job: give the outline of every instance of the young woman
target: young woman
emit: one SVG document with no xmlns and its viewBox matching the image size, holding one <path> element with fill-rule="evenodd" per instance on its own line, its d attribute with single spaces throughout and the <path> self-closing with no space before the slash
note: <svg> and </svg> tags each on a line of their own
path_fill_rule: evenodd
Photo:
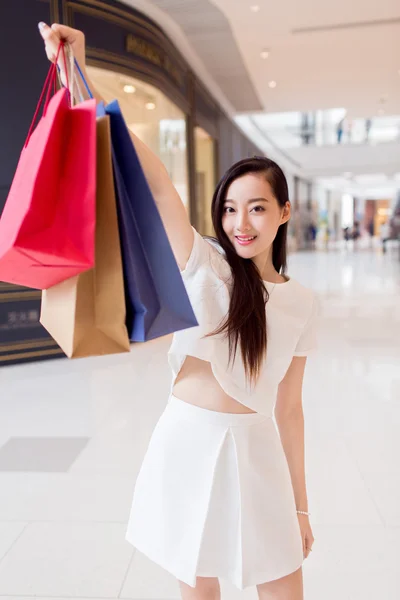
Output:
<svg viewBox="0 0 400 600">
<path fill-rule="evenodd" d="M 263 156 L 245 159 L 232 166 L 217 185 L 212 204 L 212 216 L 217 240 L 204 240 L 190 225 L 186 211 L 160 160 L 132 133 L 132 139 L 159 210 L 200 326 L 175 334 L 168 356 L 174 378 L 169 401 L 154 431 L 136 483 L 127 537 L 134 546 L 179 579 L 183 600 L 220 599 L 219 577 L 226 578 L 239 588 L 257 585 L 259 600 L 299 600 L 303 599 L 302 564 L 312 548 L 313 536 L 309 521 L 304 462 L 304 422 L 302 408 L 302 385 L 307 353 L 315 346 L 316 300 L 313 293 L 285 275 L 287 226 L 291 211 L 285 176 L 277 164 Z M 39 24 L 48 57 L 53 61 L 60 39 L 68 41 L 83 69 L 85 64 L 85 46 L 83 33 L 63 26 Z"/>
</svg>

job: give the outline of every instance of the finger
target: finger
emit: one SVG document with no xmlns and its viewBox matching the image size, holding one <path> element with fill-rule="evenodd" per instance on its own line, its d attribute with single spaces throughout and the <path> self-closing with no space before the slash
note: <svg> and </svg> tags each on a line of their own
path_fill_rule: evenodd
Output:
<svg viewBox="0 0 400 600">
<path fill-rule="evenodd" d="M 309 539 L 307 535 L 306 534 L 304 538 L 304 542 L 305 558 L 306 558 L 309 556 L 310 552 L 310 548 L 311 544 Z"/>
<path fill-rule="evenodd" d="M 45 46 L 45 50 L 47 57 L 49 61 L 54 63 L 56 58 L 56 56 L 53 51 L 49 48 Z"/>
<path fill-rule="evenodd" d="M 307 539 L 304 544 L 304 555 L 305 559 L 308 558 L 309 552 L 310 554 L 309 546 L 307 542 Z"/>
<path fill-rule="evenodd" d="M 312 548 L 314 540 L 313 536 L 306 536 L 305 541 L 305 546 L 307 549 L 307 557 L 309 556 L 312 550 Z"/>
<path fill-rule="evenodd" d="M 45 43 L 45 49 L 47 57 L 50 61 L 54 62 L 55 60 L 60 42 L 60 39 L 54 31 L 45 23 L 41 22 L 38 26 L 41 35 Z"/>
<path fill-rule="evenodd" d="M 47 57 L 53 64 L 56 63 L 57 53 L 59 57 L 58 59 L 59 75 L 63 85 L 68 85 L 69 79 L 65 71 L 69 69 L 68 60 L 69 47 L 66 43 L 63 50 L 64 51 L 60 52 L 60 43 L 61 41 L 60 32 L 51 28 L 45 23 L 41 22 L 39 25 L 39 30 L 43 39 L 45 42 L 45 50 Z"/>
<path fill-rule="evenodd" d="M 59 38 L 65 41 L 70 44 L 73 44 L 76 40 L 78 31 L 64 25 L 58 24 L 54 24 L 50 27 L 56 34 Z"/>
<path fill-rule="evenodd" d="M 39 31 L 42 37 L 46 44 L 54 44 L 58 46 L 60 41 L 60 37 L 56 32 L 56 31 L 49 27 L 46 23 L 42 22 L 41 21 L 38 25 Z"/>
</svg>

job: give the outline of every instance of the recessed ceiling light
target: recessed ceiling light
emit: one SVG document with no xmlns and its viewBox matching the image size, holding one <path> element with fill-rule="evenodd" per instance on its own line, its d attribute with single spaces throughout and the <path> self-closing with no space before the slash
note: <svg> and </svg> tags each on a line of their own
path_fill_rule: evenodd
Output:
<svg viewBox="0 0 400 600">
<path fill-rule="evenodd" d="M 252 12 L 259 12 L 260 8 L 260 6 L 258 5 L 252 5 L 250 8 Z"/>
<path fill-rule="evenodd" d="M 260 54 L 261 58 L 266 59 L 269 57 L 270 53 L 270 51 L 268 50 L 262 50 Z"/>
<path fill-rule="evenodd" d="M 379 108 L 381 109 L 378 109 L 378 115 L 381 116 L 385 114 L 385 110 L 383 108 Z"/>
<path fill-rule="evenodd" d="M 157 107 L 156 106 L 154 102 L 148 102 L 145 104 L 145 108 L 148 110 L 153 110 Z"/>
<path fill-rule="evenodd" d="M 136 92 L 136 88 L 132 85 L 131 85 L 127 84 L 129 85 L 124 85 L 123 89 L 125 93 L 130 94 L 132 94 Z"/>
<path fill-rule="evenodd" d="M 270 84 L 268 84 L 271 89 L 272 89 L 276 88 L 277 84 L 277 82 L 273 80 L 268 83 Z"/>
</svg>

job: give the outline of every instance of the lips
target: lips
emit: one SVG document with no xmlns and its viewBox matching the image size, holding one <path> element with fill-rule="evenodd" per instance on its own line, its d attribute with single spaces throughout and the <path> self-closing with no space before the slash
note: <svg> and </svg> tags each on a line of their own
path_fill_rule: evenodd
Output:
<svg viewBox="0 0 400 600">
<path fill-rule="evenodd" d="M 249 245 L 255 240 L 257 236 L 235 236 L 235 237 L 237 241 L 240 245 Z"/>
</svg>

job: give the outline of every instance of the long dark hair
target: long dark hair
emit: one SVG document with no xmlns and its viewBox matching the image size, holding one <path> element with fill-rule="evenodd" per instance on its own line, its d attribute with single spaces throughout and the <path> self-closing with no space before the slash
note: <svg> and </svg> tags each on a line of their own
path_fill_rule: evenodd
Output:
<svg viewBox="0 0 400 600">
<path fill-rule="evenodd" d="M 257 381 L 267 349 L 267 328 L 265 306 L 269 299 L 269 295 L 258 269 L 252 259 L 244 259 L 238 255 L 222 227 L 222 220 L 227 191 L 231 183 L 238 178 L 250 173 L 257 173 L 265 176 L 279 205 L 284 207 L 289 198 L 287 181 L 281 168 L 273 161 L 265 157 L 254 157 L 241 160 L 229 168 L 218 184 L 212 200 L 212 220 L 217 239 L 224 252 L 232 273 L 232 285 L 229 310 L 226 320 L 210 335 L 225 333 L 229 341 L 229 358 L 232 363 L 235 359 L 238 347 L 240 348 L 246 375 L 252 385 Z M 288 222 L 280 226 L 273 243 L 272 258 L 274 267 L 278 273 L 285 273 L 287 266 L 287 236 Z"/>
</svg>

